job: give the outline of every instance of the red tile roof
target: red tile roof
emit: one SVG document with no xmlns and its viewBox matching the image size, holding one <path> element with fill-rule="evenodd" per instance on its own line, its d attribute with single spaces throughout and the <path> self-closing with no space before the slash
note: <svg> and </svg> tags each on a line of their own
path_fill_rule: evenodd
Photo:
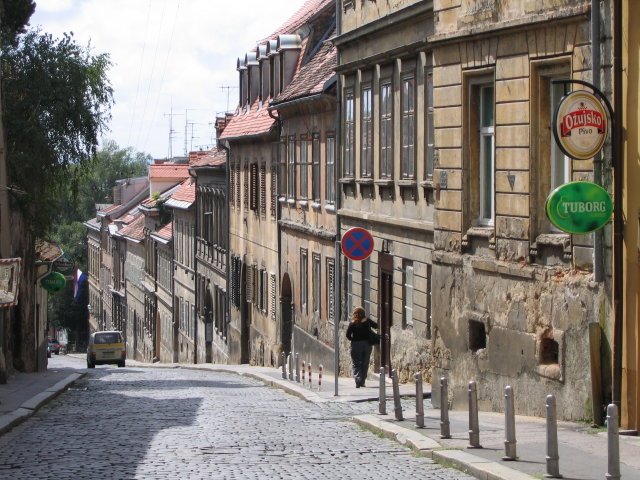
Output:
<svg viewBox="0 0 640 480">
<path fill-rule="evenodd" d="M 260 109 L 258 109 L 260 101 L 256 100 L 248 113 L 238 113 L 232 117 L 220 136 L 221 139 L 231 139 L 239 137 L 260 135 L 268 133 L 275 124 L 275 119 L 269 116 L 268 107 L 268 103 L 264 103 Z"/>
<path fill-rule="evenodd" d="M 50 262 L 56 259 L 62 255 L 63 251 L 57 244 L 50 242 L 44 240 L 38 239 L 35 244 L 35 251 L 37 259 L 44 262 Z"/>
<path fill-rule="evenodd" d="M 113 211 L 117 209 L 122 205 L 119 204 L 112 204 L 100 211 L 100 212 L 104 214 L 108 214 Z"/>
<path fill-rule="evenodd" d="M 182 182 L 182 183 L 176 191 L 169 197 L 173 200 L 183 202 L 195 202 L 196 196 L 195 182 L 193 178 L 189 178 Z"/>
<path fill-rule="evenodd" d="M 121 229 L 119 230 L 119 234 L 136 240 L 143 240 L 144 236 L 145 216 L 140 212 L 135 219 L 130 223 Z"/>
<path fill-rule="evenodd" d="M 212 166 L 224 165 L 226 162 L 226 153 L 224 149 L 219 149 L 214 147 L 212 150 L 207 151 L 203 151 L 191 152 L 189 155 L 189 163 L 191 167 Z"/>
<path fill-rule="evenodd" d="M 189 176 L 188 172 L 189 164 L 180 164 L 166 163 L 164 164 L 154 164 L 149 166 L 149 175 L 150 179 L 183 179 Z"/>
<path fill-rule="evenodd" d="M 171 240 L 173 235 L 173 224 L 174 223 L 170 222 L 169 223 L 165 225 L 156 231 L 156 235 L 166 240 Z"/>
<path fill-rule="evenodd" d="M 335 4 L 335 0 L 308 0 L 283 24 L 272 34 L 258 43 L 262 43 L 270 39 L 273 39 L 282 34 L 294 33 L 319 11 L 329 4 Z"/>
<path fill-rule="evenodd" d="M 336 50 L 334 46 L 331 42 L 325 42 L 311 60 L 303 67 L 299 71 L 292 81 L 282 93 L 278 95 L 273 103 L 278 103 L 322 92 L 324 84 L 328 80 L 335 74 L 334 70 L 336 65 Z"/>
</svg>

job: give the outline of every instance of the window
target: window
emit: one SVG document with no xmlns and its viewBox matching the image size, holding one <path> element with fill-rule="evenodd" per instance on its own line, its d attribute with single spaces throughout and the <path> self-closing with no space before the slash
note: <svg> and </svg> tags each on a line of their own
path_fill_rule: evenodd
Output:
<svg viewBox="0 0 640 480">
<path fill-rule="evenodd" d="M 372 133 L 372 93 L 370 84 L 362 87 L 361 94 L 361 177 L 368 178 L 372 176 L 372 146 L 373 142 Z"/>
<path fill-rule="evenodd" d="M 326 288 L 327 294 L 327 316 L 329 323 L 333 324 L 335 317 L 335 262 L 333 258 L 326 258 L 326 280 L 327 284 Z"/>
<path fill-rule="evenodd" d="M 302 136 L 300 142 L 300 158 L 299 162 L 300 178 L 300 186 L 299 197 L 303 199 L 308 199 L 308 172 L 309 166 L 308 159 L 308 147 L 309 143 L 306 136 Z"/>
<path fill-rule="evenodd" d="M 434 163 L 434 158 L 435 154 L 434 143 L 435 132 L 434 125 L 433 88 L 433 71 L 430 69 L 425 72 L 425 82 L 426 88 L 425 97 L 426 101 L 425 110 L 425 164 L 425 175 L 426 179 L 433 179 Z"/>
<path fill-rule="evenodd" d="M 348 322 L 354 307 L 353 293 L 353 261 L 349 259 L 345 259 L 345 279 L 346 301 L 346 308 L 344 313 L 344 317 Z"/>
<path fill-rule="evenodd" d="M 413 313 L 414 305 L 413 301 L 414 293 L 414 269 L 413 262 L 409 261 L 404 261 L 403 266 L 403 319 L 402 324 L 403 328 L 413 327 Z"/>
<path fill-rule="evenodd" d="M 326 199 L 328 203 L 333 204 L 335 203 L 335 138 L 332 132 L 331 134 L 327 134 L 326 143 Z"/>
<path fill-rule="evenodd" d="M 370 316 L 373 312 L 372 313 L 371 290 L 371 281 L 370 258 L 361 261 L 362 273 L 362 295 L 363 307 L 367 316 Z"/>
<path fill-rule="evenodd" d="M 465 139 L 468 143 L 467 151 L 469 166 L 469 217 L 467 221 L 476 226 L 492 226 L 494 221 L 494 200 L 495 186 L 494 182 L 495 158 L 494 123 L 494 92 L 493 79 L 485 77 L 470 80 L 468 84 L 468 111 L 465 124 Z"/>
<path fill-rule="evenodd" d="M 290 136 L 288 146 L 288 175 L 287 196 L 292 199 L 296 197 L 296 145 L 295 136 Z"/>
<path fill-rule="evenodd" d="M 321 290 L 322 292 L 321 283 L 321 258 L 319 254 L 313 254 L 312 261 L 312 275 L 313 283 L 312 287 L 313 291 L 313 311 L 316 316 L 321 317 Z"/>
<path fill-rule="evenodd" d="M 401 137 L 402 141 L 401 150 L 401 158 L 402 178 L 407 179 L 415 178 L 415 82 L 415 76 L 413 74 L 402 77 L 401 96 L 402 113 L 401 124 Z"/>
<path fill-rule="evenodd" d="M 308 305 L 308 254 L 306 249 L 300 249 L 300 296 L 301 310 L 304 314 L 308 312 L 307 303 Z"/>
<path fill-rule="evenodd" d="M 570 180 L 570 158 L 564 154 L 553 137 L 552 127 L 549 129 L 550 155 L 550 192 L 556 188 Z M 546 80 L 550 83 L 550 94 L 549 117 L 551 121 L 555 109 L 564 95 L 564 84 L 552 84 L 550 79 Z"/>
<path fill-rule="evenodd" d="M 392 178 L 393 156 L 393 137 L 392 114 L 393 110 L 392 97 L 392 85 L 390 80 L 380 84 L 380 177 L 389 179 Z"/>
<path fill-rule="evenodd" d="M 355 144 L 354 113 L 354 99 L 353 90 L 347 90 L 345 94 L 345 105 L 344 110 L 345 114 L 344 135 L 344 168 L 343 175 L 346 177 L 353 177 L 354 173 L 354 148 Z"/>
<path fill-rule="evenodd" d="M 312 138 L 312 199 L 316 202 L 320 202 L 321 190 L 320 161 L 320 133 L 313 133 Z"/>
<path fill-rule="evenodd" d="M 287 192 L 287 157 L 286 140 L 283 138 L 279 145 L 279 168 L 280 166 L 279 175 L 279 179 L 278 192 L 281 197 L 285 197 Z"/>
</svg>

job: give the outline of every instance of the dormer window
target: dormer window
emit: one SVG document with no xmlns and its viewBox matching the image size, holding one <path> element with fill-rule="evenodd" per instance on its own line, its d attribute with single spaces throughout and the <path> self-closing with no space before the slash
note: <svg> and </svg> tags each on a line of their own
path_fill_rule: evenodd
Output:
<svg viewBox="0 0 640 480">
<path fill-rule="evenodd" d="M 270 78 L 269 59 L 267 53 L 267 44 L 262 44 L 258 46 L 258 55 L 257 59 L 259 64 L 259 80 L 260 78 L 259 96 L 261 103 L 264 102 L 269 92 L 269 82 Z"/>
<path fill-rule="evenodd" d="M 274 98 L 279 92 L 278 88 L 280 81 L 280 56 L 277 50 L 277 40 L 269 40 L 267 47 L 267 55 L 269 59 L 269 97 Z"/>
<path fill-rule="evenodd" d="M 247 71 L 247 78 L 246 82 L 247 90 L 246 95 L 249 108 L 258 96 L 259 92 L 260 79 L 259 74 L 259 64 L 257 58 L 257 52 L 254 50 L 247 52 L 245 59 L 245 64 Z"/>
<path fill-rule="evenodd" d="M 238 58 L 237 63 L 237 70 L 239 73 L 239 105 L 241 108 L 245 105 L 247 96 L 246 83 L 247 70 L 246 67 L 246 58 Z"/>
<path fill-rule="evenodd" d="M 294 34 L 290 34 L 286 35 L 279 35 L 277 41 L 277 50 L 280 55 L 280 63 L 279 68 L 280 74 L 278 94 L 285 89 L 291 81 L 295 73 L 301 49 L 301 39 L 300 35 Z"/>
</svg>

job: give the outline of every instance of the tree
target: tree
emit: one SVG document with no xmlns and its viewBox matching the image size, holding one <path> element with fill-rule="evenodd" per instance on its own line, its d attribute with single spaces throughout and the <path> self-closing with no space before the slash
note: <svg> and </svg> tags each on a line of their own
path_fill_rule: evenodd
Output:
<svg viewBox="0 0 640 480">
<path fill-rule="evenodd" d="M 14 11 L 13 32 L 18 33 L 11 38 L 10 31 L 2 30 L 1 58 L 2 91 L 9 183 L 11 187 L 13 216 L 11 220 L 12 249 L 23 261 L 19 306 L 13 314 L 8 331 L 7 352 L 16 368 L 25 371 L 33 371 L 38 368 L 36 351 L 26 347 L 42 341 L 36 335 L 33 319 L 35 310 L 35 237 L 45 238 L 59 218 L 69 198 L 77 196 L 79 179 L 86 173 L 97 150 L 98 138 L 106 128 L 112 103 L 112 90 L 107 75 L 110 64 L 108 54 L 93 54 L 90 48 L 77 45 L 71 35 L 66 34 L 60 39 L 54 39 L 51 35 L 35 31 L 23 33 L 24 17 L 28 18 L 30 1 L 1 0 L 2 13 L 8 12 L 8 6 L 22 5 Z"/>
</svg>

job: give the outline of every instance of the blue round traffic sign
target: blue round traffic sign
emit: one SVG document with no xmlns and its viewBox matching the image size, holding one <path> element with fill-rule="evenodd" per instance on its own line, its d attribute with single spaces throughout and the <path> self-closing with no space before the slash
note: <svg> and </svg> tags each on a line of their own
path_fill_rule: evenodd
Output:
<svg viewBox="0 0 640 480">
<path fill-rule="evenodd" d="M 355 227 L 348 229 L 343 236 L 341 242 L 341 248 L 344 255 L 351 260 L 364 260 L 370 256 L 374 248 L 374 240 L 370 232 L 360 227 Z"/>
</svg>

